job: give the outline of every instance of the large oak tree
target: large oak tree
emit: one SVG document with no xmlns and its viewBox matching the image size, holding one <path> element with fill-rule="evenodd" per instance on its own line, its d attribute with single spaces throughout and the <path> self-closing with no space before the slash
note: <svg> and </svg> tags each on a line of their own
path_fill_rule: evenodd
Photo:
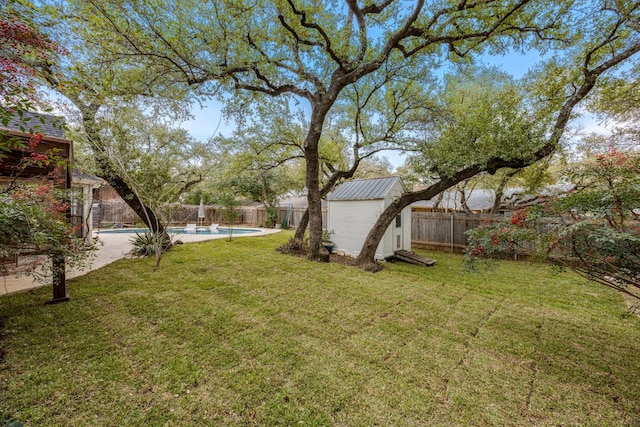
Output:
<svg viewBox="0 0 640 427">
<path fill-rule="evenodd" d="M 575 21 L 581 24 L 573 38 L 567 40 L 568 47 L 538 70 L 533 76 L 535 82 L 530 87 L 530 103 L 535 109 L 530 113 L 541 112 L 551 114 L 553 119 L 547 127 L 544 138 L 534 138 L 530 142 L 517 140 L 523 136 L 520 131 L 509 133 L 500 132 L 493 142 L 483 146 L 476 145 L 475 134 L 467 132 L 472 126 L 465 127 L 466 131 L 461 132 L 457 144 L 467 155 L 448 158 L 452 163 L 443 172 L 441 163 L 432 165 L 432 171 L 438 176 L 431 185 L 422 190 L 407 193 L 392 203 L 381 215 L 367 237 L 357 260 L 360 266 L 369 269 L 377 269 L 374 259 L 375 251 L 388 225 L 403 208 L 418 200 L 428 200 L 444 190 L 482 172 L 494 173 L 502 168 L 521 169 L 553 154 L 559 147 L 567 126 L 581 103 L 597 86 L 599 80 L 613 73 L 623 64 L 629 64 L 640 50 L 640 35 L 639 31 L 640 3 L 604 2 L 594 2 L 569 14 Z M 435 150 L 451 148 L 451 139 L 446 137 L 434 140 Z M 526 110 L 514 110 L 513 115 L 522 114 Z"/>
<path fill-rule="evenodd" d="M 114 86 L 123 91 L 152 94 L 187 87 L 204 95 L 244 91 L 259 101 L 261 96 L 284 96 L 306 101 L 308 108 L 308 124 L 303 145 L 306 164 L 306 186 L 308 191 L 311 258 L 324 260 L 329 256 L 321 247 L 321 221 L 320 144 L 326 118 L 347 87 L 372 74 L 384 73 L 388 63 L 401 63 L 408 58 L 418 58 L 434 67 L 441 61 L 463 56 L 484 46 L 500 53 L 509 47 L 519 49 L 525 47 L 525 42 L 563 37 L 562 20 L 572 1 L 555 2 L 526 0 L 434 1 L 420 0 L 410 1 L 386 0 L 364 3 L 356 1 L 257 0 L 252 2 L 233 0 L 205 2 L 199 0 L 169 1 L 89 0 L 80 2 L 73 0 L 65 3 L 64 17 L 74 17 L 75 32 L 92 44 L 96 54 L 94 58 L 106 72 Z"/>
</svg>

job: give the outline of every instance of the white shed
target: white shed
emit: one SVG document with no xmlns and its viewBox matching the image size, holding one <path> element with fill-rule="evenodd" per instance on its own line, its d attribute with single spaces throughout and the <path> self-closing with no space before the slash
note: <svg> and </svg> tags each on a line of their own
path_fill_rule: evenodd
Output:
<svg viewBox="0 0 640 427">
<path fill-rule="evenodd" d="M 327 200 L 327 230 L 334 232 L 330 238 L 335 244 L 334 252 L 356 257 L 358 255 L 367 235 L 384 209 L 407 190 L 399 177 L 386 177 L 382 178 L 355 180 L 344 183 L 331 193 Z M 394 255 L 394 251 L 401 250 L 411 250 L 411 209 L 407 206 L 389 226 L 380 242 L 375 255 L 376 259 L 385 259 Z"/>
</svg>

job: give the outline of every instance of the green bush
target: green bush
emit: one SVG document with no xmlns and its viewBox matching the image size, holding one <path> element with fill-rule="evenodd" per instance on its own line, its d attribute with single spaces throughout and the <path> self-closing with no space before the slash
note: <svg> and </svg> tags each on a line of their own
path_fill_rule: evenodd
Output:
<svg viewBox="0 0 640 427">
<path fill-rule="evenodd" d="M 27 253 L 35 253 L 60 256 L 65 258 L 67 266 L 81 269 L 87 264 L 90 257 L 88 246 L 81 237 L 76 236 L 76 231 L 66 218 L 66 213 L 69 207 L 68 194 L 56 188 L 53 183 L 45 181 L 23 183 L 8 189 L 0 187 L 0 257 L 9 258 Z M 22 272 L 42 283 L 46 283 L 51 272 L 51 263 L 44 263 L 39 265 L 36 263 Z"/>
</svg>

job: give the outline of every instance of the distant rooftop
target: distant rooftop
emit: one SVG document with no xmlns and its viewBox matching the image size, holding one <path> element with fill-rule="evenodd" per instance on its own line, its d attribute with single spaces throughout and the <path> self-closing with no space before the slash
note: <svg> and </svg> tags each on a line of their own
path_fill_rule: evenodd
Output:
<svg viewBox="0 0 640 427">
<path fill-rule="evenodd" d="M 345 182 L 335 189 L 327 199 L 332 201 L 337 200 L 369 200 L 384 199 L 391 188 L 399 181 L 401 182 L 400 177 L 384 177 L 386 178 L 364 179 Z"/>
<path fill-rule="evenodd" d="M 18 131 L 32 133 L 41 133 L 46 136 L 61 138 L 65 138 L 64 118 L 42 113 L 25 112 L 21 118 L 16 114 L 9 122 L 7 126 L 5 126 L 0 122 L 0 128 L 3 128 Z"/>
<path fill-rule="evenodd" d="M 515 207 L 521 204 L 533 201 L 541 196 L 545 197 L 554 196 L 567 192 L 571 187 L 570 185 L 560 184 L 548 186 L 534 194 L 528 194 L 524 188 L 514 187 L 504 189 L 502 202 L 504 206 L 511 208 Z M 474 189 L 473 191 L 465 190 L 465 196 L 467 205 L 471 211 L 489 211 L 493 206 L 495 198 L 495 191 L 491 189 Z M 460 192 L 452 189 L 443 191 L 443 196 L 437 207 L 449 211 L 463 211 L 464 209 Z M 439 197 L 435 195 L 432 199 L 415 202 L 411 206 L 418 207 L 434 208 Z"/>
</svg>

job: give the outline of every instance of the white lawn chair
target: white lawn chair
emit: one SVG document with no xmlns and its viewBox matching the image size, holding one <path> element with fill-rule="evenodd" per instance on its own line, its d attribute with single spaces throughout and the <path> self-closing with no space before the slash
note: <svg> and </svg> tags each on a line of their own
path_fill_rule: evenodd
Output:
<svg viewBox="0 0 640 427">
<path fill-rule="evenodd" d="M 219 224 L 215 223 L 213 224 L 211 224 L 209 228 L 212 233 L 218 232 L 217 231 Z"/>
<path fill-rule="evenodd" d="M 187 223 L 185 229 L 184 227 L 184 232 L 187 233 L 196 233 L 197 231 L 197 224 L 195 223 Z"/>
</svg>

